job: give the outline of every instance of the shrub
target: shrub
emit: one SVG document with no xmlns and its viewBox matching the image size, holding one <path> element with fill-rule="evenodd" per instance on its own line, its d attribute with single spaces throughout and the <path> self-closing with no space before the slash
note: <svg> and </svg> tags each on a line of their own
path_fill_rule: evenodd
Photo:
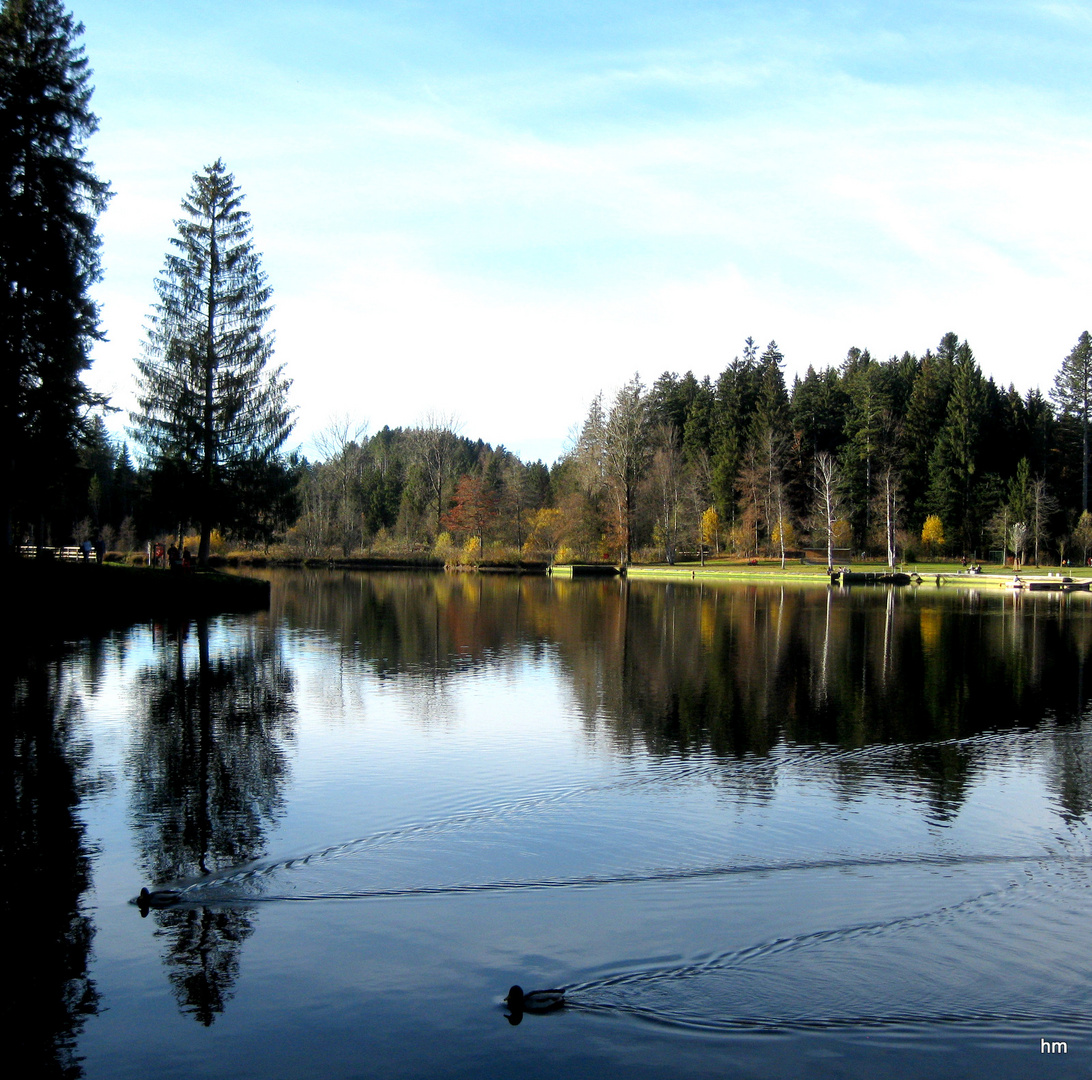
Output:
<svg viewBox="0 0 1092 1080">
<path fill-rule="evenodd" d="M 463 565 L 474 566 L 479 564 L 481 557 L 481 545 L 478 536 L 472 534 L 464 543 L 461 555 L 461 561 Z"/>
</svg>

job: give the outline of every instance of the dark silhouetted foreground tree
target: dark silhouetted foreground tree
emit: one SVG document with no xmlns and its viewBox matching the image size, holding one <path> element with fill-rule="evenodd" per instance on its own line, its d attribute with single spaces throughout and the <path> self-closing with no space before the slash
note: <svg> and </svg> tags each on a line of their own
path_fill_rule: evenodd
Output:
<svg viewBox="0 0 1092 1080">
<path fill-rule="evenodd" d="M 229 516 L 234 487 L 259 464 L 273 461 L 294 425 L 286 394 L 290 385 L 281 367 L 269 367 L 274 341 L 264 328 L 271 310 L 271 290 L 252 242 L 249 213 L 242 209 L 242 193 L 220 159 L 193 177 L 193 186 L 181 205 L 185 216 L 175 222 L 178 231 L 155 287 L 158 295 L 138 368 L 138 410 L 131 414 L 132 432 L 154 464 L 175 474 L 182 510 L 200 523 L 199 564 L 207 563 L 212 528 Z"/>
<path fill-rule="evenodd" d="M 6 0 L 0 12 L 0 368 L 3 384 L 0 396 L 0 450 L 3 472 L 1 487 L 6 545 L 12 544 L 14 517 L 36 523 L 48 514 L 57 487 L 75 463 L 77 437 L 88 406 L 97 400 L 80 379 L 90 365 L 90 344 L 100 338 L 98 311 L 88 292 L 100 275 L 96 219 L 109 197 L 108 184 L 98 179 L 85 156 L 85 142 L 98 126 L 90 107 L 90 73 L 79 37 L 83 30 L 56 0 Z"/>
</svg>

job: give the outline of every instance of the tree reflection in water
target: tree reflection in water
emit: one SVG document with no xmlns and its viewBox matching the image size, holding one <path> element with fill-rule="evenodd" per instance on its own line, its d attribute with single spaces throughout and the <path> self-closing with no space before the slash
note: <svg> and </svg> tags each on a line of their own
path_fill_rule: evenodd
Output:
<svg viewBox="0 0 1092 1080">
<path fill-rule="evenodd" d="M 381 677 L 413 674 L 435 694 L 464 671 L 510 661 L 540 661 L 548 652 L 563 669 L 589 737 L 608 736 L 623 753 L 640 748 L 656 757 L 709 750 L 725 761 L 748 759 L 757 766 L 784 746 L 819 748 L 813 769 L 850 799 L 880 775 L 925 797 L 931 816 L 944 821 L 959 810 L 982 756 L 962 742 L 983 732 L 1078 721 L 1087 714 L 1090 697 L 1086 672 L 1092 635 L 1092 609 L 1087 595 L 1012 595 L 1001 590 L 843 589 L 798 585 L 507 578 L 487 575 L 399 574 L 307 571 L 273 575 L 273 615 L 291 627 L 321 631 L 349 661 L 362 664 Z M 1081 751 L 1059 731 L 1055 787 L 1066 811 L 1081 816 L 1092 806 L 1088 768 Z M 726 783 L 747 785 L 750 798 L 774 789 L 772 772 L 724 768 Z M 830 751 L 874 749 L 866 758 Z"/>
<path fill-rule="evenodd" d="M 77 809 L 94 784 L 86 773 L 87 746 L 74 735 L 81 714 L 79 694 L 64 673 L 63 663 L 35 659 L 14 671 L 5 663 L 5 689 L 11 704 L 5 764 L 8 775 L 0 838 L 4 884 L 0 914 L 9 932 L 7 1022 L 24 1065 L 36 1076 L 76 1077 L 83 1074 L 75 1043 L 87 1018 L 98 1012 L 99 995 L 88 973 L 94 929 L 81 904 L 90 883 L 90 862 L 83 825 L 77 818 Z"/>
<path fill-rule="evenodd" d="M 282 658 L 276 636 L 252 621 L 220 625 L 215 632 L 205 618 L 171 627 L 158 636 L 158 662 L 145 668 L 139 678 L 139 697 L 143 711 L 131 766 L 136 782 L 134 809 L 143 866 L 151 883 L 192 879 L 254 859 L 263 854 L 267 830 L 282 809 L 281 791 L 288 769 L 284 745 L 292 737 L 292 676 Z M 254 912 L 244 909 L 179 908 L 157 911 L 158 933 L 164 938 L 171 983 L 181 1008 L 208 1026 L 223 1009 L 237 977 L 241 944 L 253 931 Z"/>
</svg>

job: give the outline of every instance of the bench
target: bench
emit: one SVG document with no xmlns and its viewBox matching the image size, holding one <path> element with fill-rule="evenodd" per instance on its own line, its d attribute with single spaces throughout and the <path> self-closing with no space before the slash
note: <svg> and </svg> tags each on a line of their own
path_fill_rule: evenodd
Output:
<svg viewBox="0 0 1092 1080">
<path fill-rule="evenodd" d="M 52 558 L 63 561 L 79 562 L 83 560 L 83 553 L 81 547 L 77 545 L 72 545 L 60 547 L 55 547 L 35 545 L 22 545 L 19 549 L 20 556 L 28 558 Z M 94 552 L 92 552 L 89 559 L 94 559 Z"/>
</svg>

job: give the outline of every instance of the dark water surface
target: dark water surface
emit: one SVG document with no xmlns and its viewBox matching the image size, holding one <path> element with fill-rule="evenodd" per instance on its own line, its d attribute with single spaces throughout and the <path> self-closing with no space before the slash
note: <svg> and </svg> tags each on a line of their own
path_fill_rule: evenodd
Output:
<svg viewBox="0 0 1092 1080">
<path fill-rule="evenodd" d="M 2 843 L 13 1029 L 49 1075 L 122 1078 L 462 1076 L 971 1077 L 1080 1076 L 1092 1073 L 1092 714 L 1092 597 L 1005 593 L 569 581 L 443 575 L 274 572 L 270 613 L 128 629 L 7 671 L 11 719 Z M 500 1002 L 511 983 L 565 988 L 567 1008 L 511 1025 Z M 144 916 L 129 902 L 146 883 L 180 889 L 180 903 Z"/>
</svg>

